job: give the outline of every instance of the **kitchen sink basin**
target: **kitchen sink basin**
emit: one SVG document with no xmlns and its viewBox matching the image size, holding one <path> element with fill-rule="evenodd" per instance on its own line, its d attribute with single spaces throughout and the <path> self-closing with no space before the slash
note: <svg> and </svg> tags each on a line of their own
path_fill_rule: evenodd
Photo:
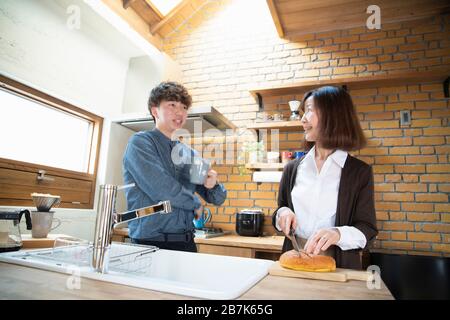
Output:
<svg viewBox="0 0 450 320">
<path fill-rule="evenodd" d="M 176 294 L 209 299 L 233 299 L 240 296 L 268 274 L 268 270 L 274 261 L 259 259 L 255 259 L 166 250 L 159 249 L 155 247 L 113 242 L 108 255 L 109 269 L 108 273 L 103 274 L 95 272 L 90 266 L 90 257 L 93 249 L 87 245 L 62 247 L 47 249 L 12 252 L 0 254 L 0 261 L 69 274 L 79 274 L 83 277 L 103 281 Z"/>
</svg>

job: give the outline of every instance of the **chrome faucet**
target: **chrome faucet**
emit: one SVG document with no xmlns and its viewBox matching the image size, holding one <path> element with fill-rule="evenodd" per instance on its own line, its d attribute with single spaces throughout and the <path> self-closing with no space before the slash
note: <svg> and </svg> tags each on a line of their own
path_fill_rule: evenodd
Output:
<svg viewBox="0 0 450 320">
<path fill-rule="evenodd" d="M 115 203 L 117 191 L 136 186 L 134 184 L 119 186 L 107 184 L 100 186 L 100 191 L 97 210 L 96 224 L 95 228 L 91 266 L 96 271 L 102 273 L 107 273 L 108 269 L 109 253 L 111 242 L 113 228 L 121 228 L 127 225 L 129 221 L 135 220 L 140 218 L 158 213 L 163 214 L 171 213 L 171 208 L 170 201 L 163 201 L 151 206 L 146 207 L 121 213 L 115 213 Z"/>
</svg>

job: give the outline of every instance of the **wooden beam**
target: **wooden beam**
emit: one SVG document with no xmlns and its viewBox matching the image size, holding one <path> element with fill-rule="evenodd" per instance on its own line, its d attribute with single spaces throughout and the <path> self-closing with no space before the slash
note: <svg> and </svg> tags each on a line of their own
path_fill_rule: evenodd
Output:
<svg viewBox="0 0 450 320">
<path fill-rule="evenodd" d="M 124 10 L 123 5 L 121 0 L 100 0 L 114 12 L 124 20 L 137 32 L 145 39 L 159 50 L 163 50 L 162 38 L 158 35 L 153 35 L 149 32 L 147 23 L 130 7 Z"/>
<path fill-rule="evenodd" d="M 160 22 L 155 25 L 151 27 L 150 31 L 153 35 L 154 34 L 165 25 L 170 21 L 187 5 L 191 3 L 191 0 L 183 0 L 163 18 Z"/>
<path fill-rule="evenodd" d="M 126 9 L 136 0 L 122 0 L 123 3 L 122 4 L 124 9 Z"/>
<path fill-rule="evenodd" d="M 161 21 L 164 17 L 164 16 L 158 9 L 151 1 L 152 0 L 144 0 L 145 2 L 154 12 L 160 19 Z"/>
<path fill-rule="evenodd" d="M 274 22 L 278 33 L 279 37 L 283 38 L 284 36 L 284 31 L 282 25 L 281 25 L 278 13 L 274 0 L 267 0 L 267 3 Z"/>
</svg>

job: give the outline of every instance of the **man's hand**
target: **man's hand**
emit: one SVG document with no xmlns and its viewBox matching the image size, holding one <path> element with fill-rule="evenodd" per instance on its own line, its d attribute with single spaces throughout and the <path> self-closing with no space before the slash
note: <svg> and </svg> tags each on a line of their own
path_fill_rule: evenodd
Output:
<svg viewBox="0 0 450 320">
<path fill-rule="evenodd" d="M 328 229 L 321 229 L 317 231 L 314 235 L 309 238 L 305 245 L 304 250 L 309 254 L 314 254 L 316 255 L 320 253 L 320 251 L 326 251 L 331 245 L 335 245 L 340 239 L 340 233 L 338 229 L 334 228 L 330 228 Z"/>
<path fill-rule="evenodd" d="M 216 171 L 211 169 L 208 171 L 208 175 L 205 181 L 204 185 L 207 189 L 211 189 L 212 188 L 216 185 L 217 181 L 217 175 L 218 175 Z"/>
<path fill-rule="evenodd" d="M 297 226 L 296 216 L 294 212 L 290 209 L 286 207 L 283 210 L 278 213 L 277 212 L 279 226 L 286 236 L 288 236 L 290 232 L 291 227 L 295 229 Z"/>
</svg>

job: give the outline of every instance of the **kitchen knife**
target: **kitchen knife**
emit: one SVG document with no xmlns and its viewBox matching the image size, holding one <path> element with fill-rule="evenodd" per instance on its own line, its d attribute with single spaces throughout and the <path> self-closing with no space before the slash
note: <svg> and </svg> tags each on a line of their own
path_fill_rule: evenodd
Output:
<svg viewBox="0 0 450 320">
<path fill-rule="evenodd" d="M 300 254 L 301 249 L 300 248 L 297 241 L 295 234 L 295 231 L 292 227 L 290 230 L 290 239 L 292 243 L 295 250 Z"/>
<path fill-rule="evenodd" d="M 292 243 L 294 248 L 299 254 L 299 256 L 301 252 L 302 253 L 311 258 L 311 255 L 307 253 L 306 252 L 305 250 L 301 249 L 298 243 L 296 233 L 295 235 L 295 230 L 292 228 L 291 227 L 290 233 L 290 237 L 289 237 Z"/>
</svg>

